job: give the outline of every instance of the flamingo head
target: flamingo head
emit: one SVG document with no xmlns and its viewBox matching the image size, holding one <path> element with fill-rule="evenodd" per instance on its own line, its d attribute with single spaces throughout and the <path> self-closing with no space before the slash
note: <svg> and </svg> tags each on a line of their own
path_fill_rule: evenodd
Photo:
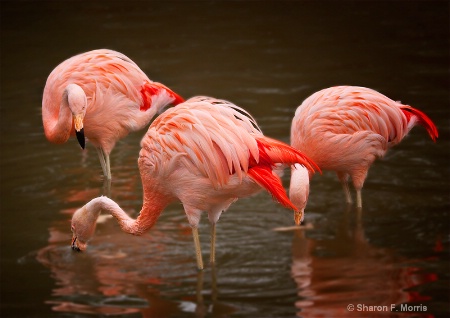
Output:
<svg viewBox="0 0 450 318">
<path fill-rule="evenodd" d="M 68 84 L 65 90 L 63 98 L 67 99 L 67 103 L 72 113 L 74 126 L 77 139 L 80 145 L 84 150 L 85 144 L 84 130 L 83 123 L 86 112 L 87 104 L 87 100 L 86 95 L 83 89 L 79 85 L 75 84 Z"/>
<path fill-rule="evenodd" d="M 73 250 L 78 251 L 85 251 L 87 247 L 88 242 L 95 232 L 97 215 L 95 213 L 91 213 L 87 205 L 86 205 L 76 211 L 73 215 L 71 225 L 71 230 L 73 234 L 71 246 Z"/>
<path fill-rule="evenodd" d="M 289 195 L 291 201 L 297 208 L 294 213 L 294 218 L 296 225 L 300 225 L 303 220 L 304 216 L 304 210 L 307 204 L 308 199 L 309 195 L 309 173 L 307 169 L 303 166 L 299 164 L 296 164 L 291 167 L 291 177 Z"/>
<path fill-rule="evenodd" d="M 294 213 L 294 220 L 296 225 L 298 226 L 303 222 L 304 218 L 304 209 L 300 209 L 302 210 L 295 210 Z"/>
</svg>

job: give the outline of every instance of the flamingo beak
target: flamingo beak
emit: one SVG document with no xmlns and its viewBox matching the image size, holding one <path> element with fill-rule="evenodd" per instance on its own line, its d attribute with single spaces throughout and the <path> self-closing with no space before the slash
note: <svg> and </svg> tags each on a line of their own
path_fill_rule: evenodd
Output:
<svg viewBox="0 0 450 318">
<path fill-rule="evenodd" d="M 85 149 L 85 140 L 83 124 L 84 115 L 82 114 L 78 114 L 73 116 L 75 130 L 77 139 L 82 149 Z"/>
<path fill-rule="evenodd" d="M 79 252 L 82 250 L 77 246 L 76 242 L 77 240 L 77 236 L 73 235 L 72 242 L 71 241 L 71 246 L 72 250 Z"/>
<path fill-rule="evenodd" d="M 294 220 L 296 225 L 298 226 L 303 222 L 304 214 L 303 210 L 295 210 L 294 213 Z"/>
<path fill-rule="evenodd" d="M 85 150 L 85 141 L 84 130 L 82 127 L 80 131 L 76 131 L 76 136 L 79 143 L 83 150 L 84 148 Z"/>
</svg>

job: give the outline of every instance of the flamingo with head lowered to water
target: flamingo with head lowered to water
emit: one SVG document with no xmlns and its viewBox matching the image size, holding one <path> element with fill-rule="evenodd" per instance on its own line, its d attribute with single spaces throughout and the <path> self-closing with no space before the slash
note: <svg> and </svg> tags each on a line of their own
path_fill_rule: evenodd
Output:
<svg viewBox="0 0 450 318">
<path fill-rule="evenodd" d="M 287 196 L 280 178 L 274 171 L 281 164 L 287 165 L 300 164 L 313 173 L 317 166 L 299 151 L 282 142 L 264 136 L 257 124 L 250 114 L 241 108 L 227 101 L 200 96 L 191 98 L 185 102 L 167 110 L 155 120 L 142 140 L 138 163 L 143 186 L 143 206 L 137 219 L 133 219 L 112 200 L 106 197 L 95 198 L 76 211 L 72 218 L 72 248 L 76 250 L 85 250 L 88 241 L 94 233 L 97 218 L 102 211 L 109 213 L 116 218 L 122 230 L 130 234 L 141 235 L 152 227 L 165 207 L 173 201 L 181 201 L 193 234 L 198 268 L 203 268 L 198 229 L 201 213 L 206 211 L 211 225 L 211 245 L 210 262 L 215 263 L 215 244 L 216 224 L 222 212 L 239 198 L 247 197 L 264 189 L 284 206 L 291 209 L 296 209 Z"/>
<path fill-rule="evenodd" d="M 375 159 L 383 157 L 390 148 L 400 143 L 403 139 L 415 125 L 423 125 L 434 142 L 439 135 L 436 127 L 429 117 L 419 110 L 392 100 L 377 91 L 365 87 L 347 86 L 337 86 L 318 91 L 306 99 L 296 110 L 291 127 L 291 145 L 308 156 L 323 170 L 331 170 L 336 172 L 345 192 L 346 202 L 352 202 L 347 180 L 351 178 L 356 191 L 356 206 L 362 208 L 361 191 L 369 169 Z M 301 210 L 305 208 L 309 193 L 309 179 L 311 175 L 301 167 L 291 168 L 290 200 Z"/>
</svg>

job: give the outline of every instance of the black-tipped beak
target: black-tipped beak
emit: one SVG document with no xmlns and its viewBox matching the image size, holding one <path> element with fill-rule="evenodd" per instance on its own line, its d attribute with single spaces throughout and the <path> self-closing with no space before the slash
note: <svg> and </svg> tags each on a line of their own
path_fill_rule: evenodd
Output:
<svg viewBox="0 0 450 318">
<path fill-rule="evenodd" d="M 72 250 L 79 252 L 81 252 L 81 250 L 77 245 L 76 243 L 77 237 L 73 237 L 72 240 L 71 246 Z"/>
<path fill-rule="evenodd" d="M 79 143 L 82 149 L 85 149 L 85 143 L 84 128 L 81 128 L 80 131 L 76 131 L 76 136 Z"/>
</svg>

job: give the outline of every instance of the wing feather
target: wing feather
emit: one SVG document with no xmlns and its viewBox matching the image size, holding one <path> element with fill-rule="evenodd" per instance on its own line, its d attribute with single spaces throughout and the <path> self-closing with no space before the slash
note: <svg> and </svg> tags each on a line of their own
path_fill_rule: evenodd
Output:
<svg viewBox="0 0 450 318">
<path fill-rule="evenodd" d="M 148 133 L 141 143 L 142 147 L 153 151 L 154 143 L 160 143 L 158 151 L 165 152 L 165 158 L 173 158 L 181 153 L 186 155 L 179 157 L 181 163 L 190 165 L 190 168 L 194 167 L 202 174 L 208 177 L 215 188 L 220 188 L 228 182 L 230 175 L 236 174 L 241 182 L 249 168 L 249 155 L 259 158 L 258 146 L 254 136 L 262 136 L 258 126 L 242 112 L 237 111 L 237 106 L 226 101 L 203 97 L 198 97 L 189 100 L 173 108 L 169 109 L 157 118 L 150 127 Z M 164 157 L 160 153 L 159 158 Z"/>
<path fill-rule="evenodd" d="M 300 152 L 284 143 L 264 136 L 254 120 L 249 114 L 229 102 L 205 97 L 195 97 L 163 113 L 153 122 L 141 143 L 142 148 L 141 152 L 142 164 L 156 170 L 160 168 L 159 174 L 168 174 L 182 166 L 192 172 L 200 174 L 209 179 L 214 189 L 219 189 L 228 184 L 231 176 L 236 176 L 240 182 L 248 177 L 272 194 L 275 199 L 288 208 L 295 208 L 287 197 L 281 180 L 272 170 L 279 164 L 291 165 L 297 163 L 304 165 L 309 171 L 320 170 L 314 162 Z"/>
</svg>

